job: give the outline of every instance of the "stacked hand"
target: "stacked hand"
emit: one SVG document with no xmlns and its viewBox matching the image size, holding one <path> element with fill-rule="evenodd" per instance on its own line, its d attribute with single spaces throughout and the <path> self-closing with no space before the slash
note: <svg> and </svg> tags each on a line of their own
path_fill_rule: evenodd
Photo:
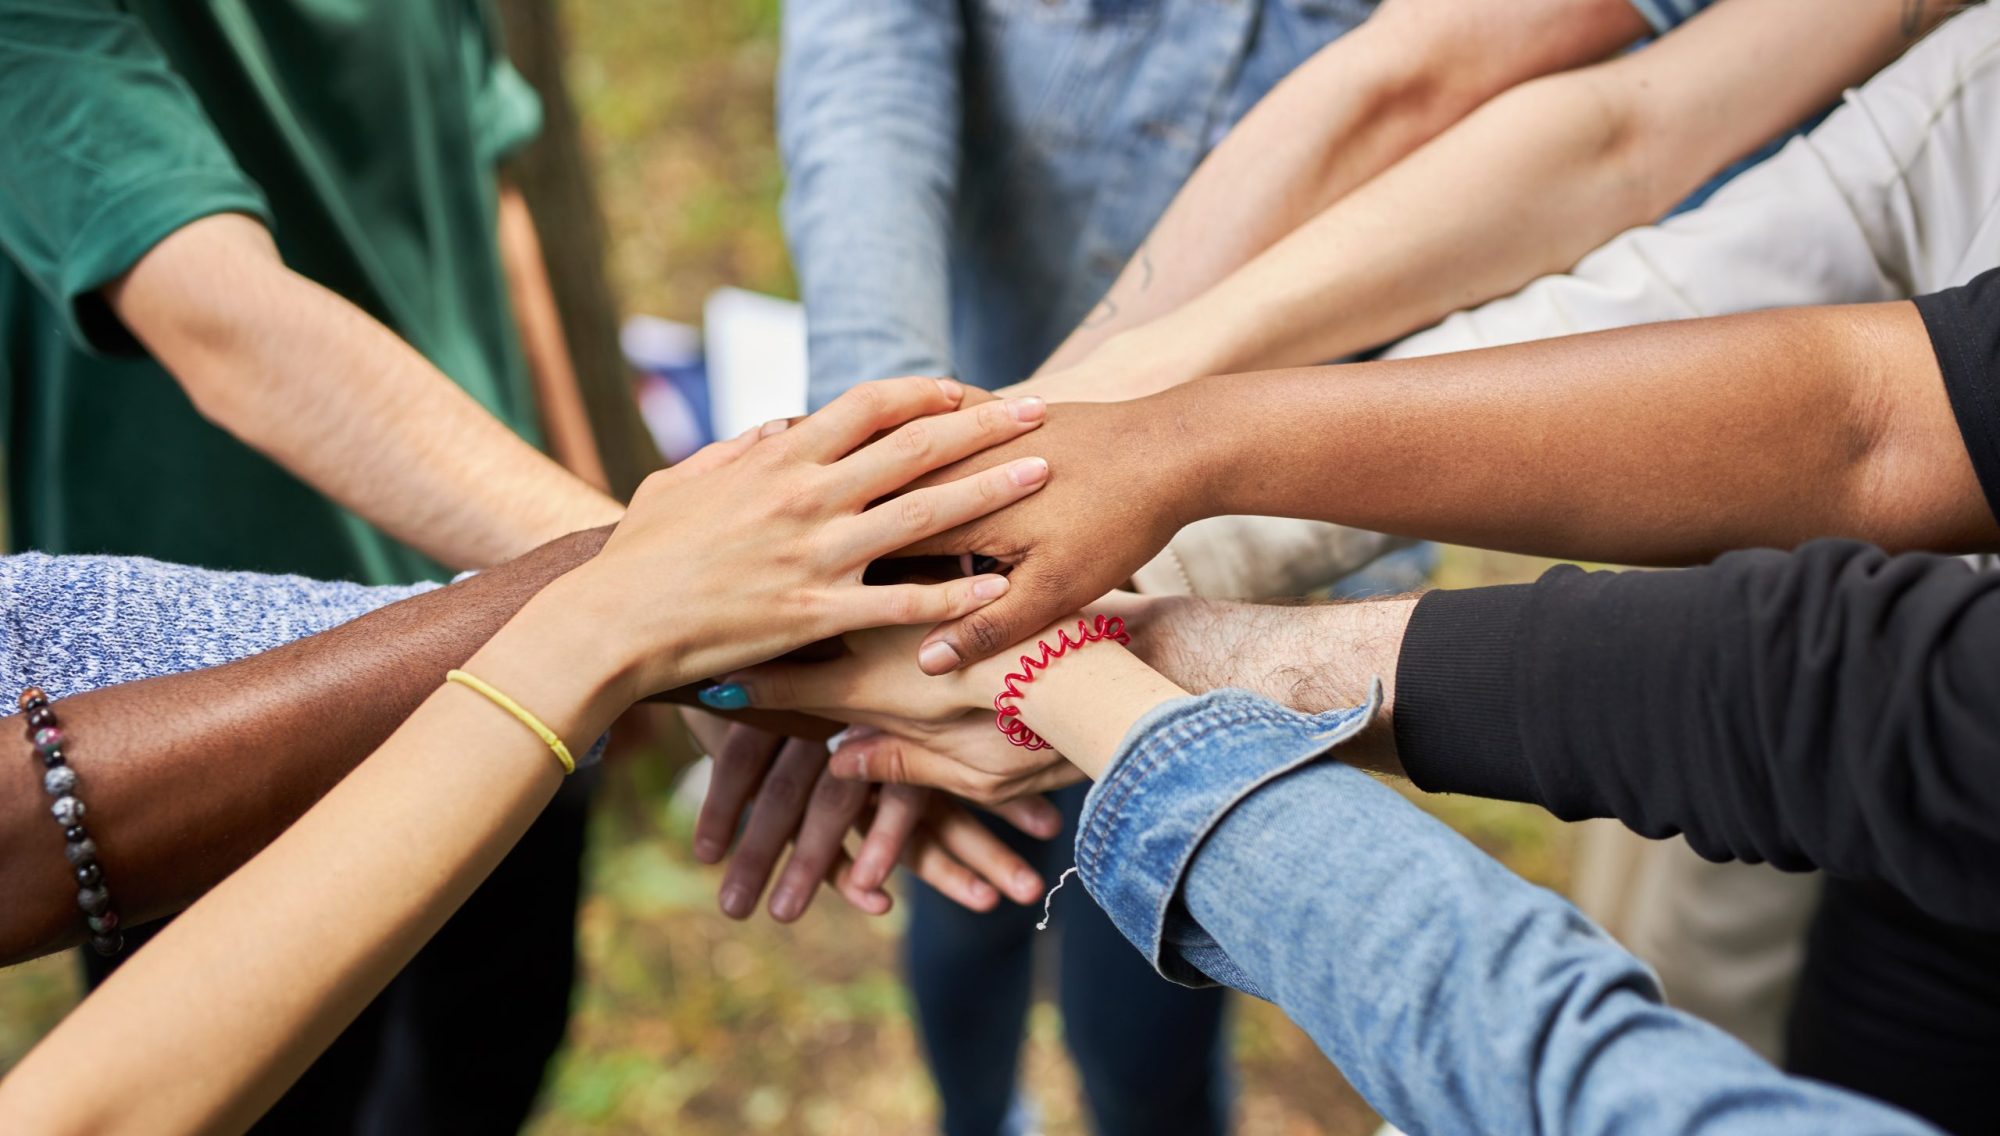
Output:
<svg viewBox="0 0 2000 1136">
<path fill-rule="evenodd" d="M 718 863 L 736 842 L 722 886 L 719 906 L 733 919 L 752 915 L 787 842 L 793 848 L 771 894 L 770 912 L 781 923 L 803 915 L 822 881 L 864 913 L 880 915 L 892 906 L 884 884 L 899 861 L 947 897 L 975 910 L 990 910 L 1002 895 L 1023 905 L 1039 901 L 1045 883 L 1034 870 L 964 808 L 944 794 L 908 784 L 877 785 L 832 775 L 823 743 L 785 738 L 698 712 L 688 712 L 688 724 L 715 764 L 695 830 L 695 855 L 706 863 Z M 1060 831 L 1060 814 L 1042 797 L 1030 796 L 998 806 L 993 810 L 1025 833 L 1048 840 Z M 850 830 L 864 835 L 851 857 L 847 847 Z"/>
<path fill-rule="evenodd" d="M 1008 591 L 1005 577 L 988 575 L 931 584 L 866 585 L 861 577 L 870 563 L 892 551 L 1017 501 L 1043 487 L 1049 463 L 1025 452 L 956 476 L 930 478 L 925 485 L 876 505 L 921 476 L 1040 426 L 1044 406 L 1033 399 L 988 402 L 956 412 L 965 388 L 948 380 L 913 378 L 863 384 L 797 424 L 778 422 L 702 451 L 686 462 L 647 478 L 598 557 L 563 581 L 560 594 L 622 651 L 613 694 L 633 700 L 863 627 L 932 622 L 968 614 Z"/>
</svg>

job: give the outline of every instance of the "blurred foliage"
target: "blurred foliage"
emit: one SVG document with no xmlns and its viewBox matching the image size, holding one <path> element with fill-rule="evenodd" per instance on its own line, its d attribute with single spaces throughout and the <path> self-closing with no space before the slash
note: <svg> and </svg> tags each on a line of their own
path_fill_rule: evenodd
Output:
<svg viewBox="0 0 2000 1136">
<path fill-rule="evenodd" d="M 676 812 L 661 763 L 641 757 L 611 769 L 589 856 L 590 886 L 579 927 L 585 962 L 569 1043 L 553 1070 L 533 1135 L 618 1134 L 881 1136 L 932 1131 L 935 1106 L 898 976 L 899 915 L 869 920 L 823 895 L 800 924 L 730 923 L 713 907 L 720 874 L 691 860 L 686 817 Z M 776 216 L 782 180 L 770 121 L 780 0 L 711 3 L 594 0 L 567 4 L 575 52 L 571 75 L 606 209 L 614 284 L 628 309 L 693 320 L 709 290 L 726 283 L 790 295 L 794 289 Z M 1238 1064 L 1238 1129 L 1247 1136 L 1370 1133 L 1375 1120 L 1307 1039 L 1270 1006 L 1239 999 L 1232 1029 Z M 1421 801 L 1536 883 L 1559 887 L 1567 880 L 1568 840 L 1561 824 L 1532 808 L 1456 798 Z M 77 987 L 72 959 L 52 958 L 0 972 L 0 1070 L 10 1066 L 72 1004 Z M 1060 1017 L 1045 997 L 1031 1016 L 1021 1072 L 1051 1135 L 1086 1132 L 1076 1078 L 1063 1052 Z M 1439 571 L 1440 584 L 1459 586 L 1530 578 L 1543 565 L 1520 558 L 1451 548 Z"/>
</svg>

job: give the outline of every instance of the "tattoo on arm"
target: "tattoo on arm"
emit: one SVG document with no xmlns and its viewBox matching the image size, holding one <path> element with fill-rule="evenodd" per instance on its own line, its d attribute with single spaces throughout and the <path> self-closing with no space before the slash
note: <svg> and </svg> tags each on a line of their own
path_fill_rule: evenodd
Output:
<svg viewBox="0 0 2000 1136">
<path fill-rule="evenodd" d="M 1141 246 L 1138 254 L 1142 275 L 1138 290 L 1143 291 L 1149 290 L 1154 278 L 1154 269 L 1150 254 L 1150 244 Z M 1915 1 L 1921 4 L 1921 0 Z"/>
<path fill-rule="evenodd" d="M 1906 39 L 1915 39 L 1924 27 L 1925 0 L 1904 0 L 1902 10 L 1901 31 Z"/>
<path fill-rule="evenodd" d="M 1117 304 L 1108 294 L 1079 325 L 1083 328 L 1091 328 L 1099 326 L 1117 317 L 1118 309 Z"/>
</svg>

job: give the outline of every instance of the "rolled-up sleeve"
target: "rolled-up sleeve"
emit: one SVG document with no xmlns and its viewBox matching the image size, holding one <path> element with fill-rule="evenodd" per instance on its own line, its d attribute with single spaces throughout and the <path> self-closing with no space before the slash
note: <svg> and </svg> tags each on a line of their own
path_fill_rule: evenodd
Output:
<svg viewBox="0 0 2000 1136">
<path fill-rule="evenodd" d="M 1723 1134 L 1784 1132 L 1910 1134 L 1934 1131 L 1918 1120 L 1864 1098 L 1780 1072 L 1719 1030 L 1662 1004 L 1654 976 L 1559 897 L 1525 882 L 1367 773 L 1320 757 L 1359 730 L 1371 708 L 1303 716 L 1239 691 L 1168 703 L 1137 725 L 1086 806 L 1078 841 L 1078 875 L 1125 934 L 1171 978 L 1220 981 L 1274 1002 L 1305 1030 L 1382 1117 L 1405 1130 L 1440 1134 L 1514 1132 Z"/>
<path fill-rule="evenodd" d="M 788 179 L 784 200 L 784 223 L 807 315 L 811 403 L 820 406 L 858 382 L 905 374 L 952 374 L 948 256 L 960 165 L 962 18 L 955 0 L 790 0 L 785 9 L 778 97 L 778 131 Z"/>
</svg>

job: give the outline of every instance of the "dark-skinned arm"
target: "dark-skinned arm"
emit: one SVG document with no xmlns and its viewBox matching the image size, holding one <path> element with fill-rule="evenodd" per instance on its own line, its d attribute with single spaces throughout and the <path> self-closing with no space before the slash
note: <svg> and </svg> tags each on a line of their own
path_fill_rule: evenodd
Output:
<svg viewBox="0 0 2000 1136">
<path fill-rule="evenodd" d="M 1732 547 L 1793 546 L 1817 536 L 1852 536 L 1894 549 L 1972 551 L 2000 541 L 1954 411 L 1959 391 L 1990 380 L 1994 364 L 1974 350 L 1949 361 L 1961 377 L 1948 396 L 1932 334 L 1912 303 L 1785 310 L 1641 327 L 1435 358 L 1213 378 L 1128 404 L 1054 405 L 1032 444 L 1052 465 L 1051 483 L 1031 500 L 915 547 L 917 552 L 986 554 L 1016 565 L 1007 597 L 973 616 L 941 627 L 927 640 L 929 672 L 988 656 L 1115 588 L 1185 524 L 1205 516 L 1254 513 L 1323 520 L 1409 536 L 1555 557 L 1654 565 L 1698 563 Z M 1937 298 L 2000 305 L 2000 273 Z M 1018 443 L 970 459 L 983 466 L 1025 453 Z"/>
<path fill-rule="evenodd" d="M 57 707 L 90 814 L 86 822 L 123 916 L 131 924 L 178 911 L 257 853 L 388 737 L 438 685 L 444 671 L 465 661 L 541 587 L 596 554 L 609 528 L 566 536 L 470 579 L 389 605 L 336 628 L 225 665 L 112 686 L 60 699 Z M 0 943 L 0 964 L 10 964 L 78 942 L 85 936 L 62 840 L 35 776 L 41 765 L 12 719 L 0 733 L 0 768 L 10 768 L 16 783 L 0 797 Z"/>
</svg>

